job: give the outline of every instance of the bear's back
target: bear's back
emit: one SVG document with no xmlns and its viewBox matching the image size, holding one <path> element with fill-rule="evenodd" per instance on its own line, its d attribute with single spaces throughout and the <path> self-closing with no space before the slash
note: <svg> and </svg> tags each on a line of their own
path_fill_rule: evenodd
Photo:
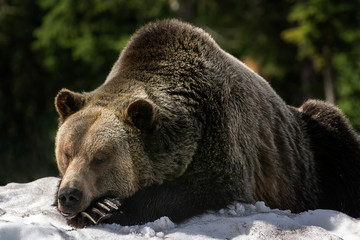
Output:
<svg viewBox="0 0 360 240">
<path fill-rule="evenodd" d="M 102 88 L 112 90 L 122 88 L 128 83 L 141 86 L 154 103 L 167 110 L 174 111 L 175 115 L 189 113 L 201 122 L 203 141 L 198 152 L 189 168 L 188 172 L 205 169 L 231 176 L 234 193 L 239 200 L 265 200 L 272 207 L 285 207 L 300 210 L 314 204 L 316 187 L 316 178 L 312 180 L 313 169 L 312 154 L 297 118 L 266 81 L 241 62 L 221 49 L 208 34 L 199 28 L 174 20 L 168 20 L 150 24 L 140 30 L 135 34 L 122 52 Z M 215 166 L 222 165 L 221 169 L 209 169 L 207 161 L 213 162 Z M 304 205 L 298 203 L 297 198 L 305 198 Z M 305 188 L 309 189 L 308 194 L 297 190 Z M 309 180 L 304 183 L 300 178 Z"/>
</svg>

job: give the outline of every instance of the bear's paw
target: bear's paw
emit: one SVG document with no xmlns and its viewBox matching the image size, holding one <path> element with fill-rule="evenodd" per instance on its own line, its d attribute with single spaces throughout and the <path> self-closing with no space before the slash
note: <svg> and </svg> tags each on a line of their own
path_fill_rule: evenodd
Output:
<svg viewBox="0 0 360 240">
<path fill-rule="evenodd" d="M 94 203 L 84 211 L 79 214 L 74 218 L 72 219 L 68 219 L 68 222 L 72 225 L 76 227 L 84 227 L 88 225 L 96 225 L 103 222 L 105 220 L 110 218 L 115 211 L 120 212 L 118 211 L 122 212 L 119 209 L 121 205 L 120 201 L 116 198 L 104 198 Z"/>
</svg>

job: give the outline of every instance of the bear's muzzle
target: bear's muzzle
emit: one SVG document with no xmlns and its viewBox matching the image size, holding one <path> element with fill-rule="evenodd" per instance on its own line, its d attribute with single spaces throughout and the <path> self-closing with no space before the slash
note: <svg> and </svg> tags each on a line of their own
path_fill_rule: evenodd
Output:
<svg viewBox="0 0 360 240">
<path fill-rule="evenodd" d="M 58 207 L 60 211 L 63 216 L 69 218 L 75 216 L 80 210 L 83 193 L 80 190 L 72 188 L 63 188 L 59 190 L 58 197 Z"/>
</svg>

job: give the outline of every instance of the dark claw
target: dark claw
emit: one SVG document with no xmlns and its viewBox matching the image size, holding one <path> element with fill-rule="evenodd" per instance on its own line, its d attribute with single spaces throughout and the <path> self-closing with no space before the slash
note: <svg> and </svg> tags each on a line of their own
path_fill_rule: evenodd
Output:
<svg viewBox="0 0 360 240">
<path fill-rule="evenodd" d="M 81 212 L 81 216 L 84 218 L 88 218 L 92 223 L 96 225 L 97 223 L 98 222 L 93 219 L 95 218 L 93 218 L 86 212 Z"/>
<path fill-rule="evenodd" d="M 107 211 L 108 212 L 109 212 L 112 210 L 109 208 L 104 204 L 100 202 L 97 202 L 96 204 Z"/>
<path fill-rule="evenodd" d="M 92 208 L 92 210 L 91 211 L 95 213 L 96 213 L 102 217 L 104 217 L 106 214 L 98 209 L 96 208 Z"/>
<path fill-rule="evenodd" d="M 107 199 L 109 200 L 119 207 L 121 206 L 121 205 L 120 201 L 116 198 L 110 198 L 112 199 Z"/>
<path fill-rule="evenodd" d="M 111 201 L 111 199 L 104 199 L 104 203 L 108 206 L 116 210 L 118 210 L 119 209 L 116 203 L 116 202 Z"/>
</svg>

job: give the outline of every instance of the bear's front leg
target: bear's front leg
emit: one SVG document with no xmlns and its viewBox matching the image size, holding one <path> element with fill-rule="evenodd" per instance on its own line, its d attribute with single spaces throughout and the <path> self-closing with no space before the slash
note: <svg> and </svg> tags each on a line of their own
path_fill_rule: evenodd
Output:
<svg viewBox="0 0 360 240">
<path fill-rule="evenodd" d="M 228 199 L 222 194 L 218 193 L 213 189 L 195 189 L 184 187 L 167 186 L 164 184 L 159 186 L 148 187 L 139 191 L 129 198 L 124 200 L 118 210 L 113 212 L 107 217 L 102 219 L 100 222 L 105 223 L 117 223 L 121 225 L 135 225 L 144 224 L 148 222 L 157 220 L 161 217 L 166 216 L 173 222 L 178 223 L 193 216 L 204 213 L 207 210 L 216 210 L 224 207 L 231 203 L 230 197 Z"/>
</svg>

